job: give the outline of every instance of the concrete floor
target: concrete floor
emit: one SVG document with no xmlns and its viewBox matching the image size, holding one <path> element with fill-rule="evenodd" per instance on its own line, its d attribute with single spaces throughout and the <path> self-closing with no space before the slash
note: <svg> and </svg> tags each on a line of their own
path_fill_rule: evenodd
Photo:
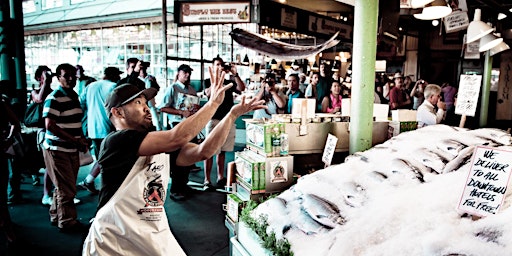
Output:
<svg viewBox="0 0 512 256">
<path fill-rule="evenodd" d="M 226 202 L 226 194 L 221 192 L 205 192 L 199 191 L 185 201 L 175 202 L 167 197 L 165 206 L 170 225 L 173 233 L 187 254 L 193 256 L 203 256 L 207 255 L 218 256 L 224 256 L 229 255 L 229 236 L 228 231 L 224 224 L 225 216 L 222 205 Z M 82 238 L 80 234 L 64 234 L 59 232 L 57 228 L 50 225 L 48 213 L 48 207 L 41 205 L 42 186 L 32 186 L 32 178 L 25 178 L 22 187 L 24 202 L 16 205 L 10 205 L 9 209 L 15 226 L 15 231 L 18 237 L 18 242 L 7 249 L 5 237 L 0 233 L 0 255 L 31 255 L 72 256 L 81 254 Z M 77 207 L 79 219 L 84 223 L 94 216 L 97 204 L 97 197 L 84 190 L 79 190 L 77 196 L 82 201 Z M 204 178 L 203 171 L 190 174 L 190 180 L 195 182 L 202 183 Z M 84 179 L 92 165 L 80 168 L 78 180 Z M 233 161 L 233 153 L 227 153 L 226 161 Z M 216 176 L 211 178 L 216 181 Z M 216 175 L 213 169 L 212 175 Z M 202 167 L 202 163 L 197 165 Z M 100 179 L 96 179 L 97 184 Z"/>
</svg>

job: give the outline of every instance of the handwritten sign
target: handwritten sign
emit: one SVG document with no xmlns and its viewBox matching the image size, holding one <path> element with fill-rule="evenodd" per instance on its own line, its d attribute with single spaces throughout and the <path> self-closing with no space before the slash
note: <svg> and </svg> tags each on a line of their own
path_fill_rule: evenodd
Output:
<svg viewBox="0 0 512 256">
<path fill-rule="evenodd" d="M 461 75 L 458 92 L 457 104 L 455 109 L 455 113 L 460 115 L 473 116 L 475 115 L 476 109 L 478 102 L 480 87 L 482 79 L 482 75 Z"/>
<path fill-rule="evenodd" d="M 450 33 L 459 31 L 464 30 L 468 27 L 469 23 L 469 19 L 467 13 L 468 12 L 460 11 L 456 11 L 451 13 L 451 14 L 444 18 L 444 21 L 446 33 Z"/>
<path fill-rule="evenodd" d="M 472 165 L 467 178 L 464 190 L 459 203 L 458 209 L 478 216 L 486 216 L 492 214 L 496 214 L 500 207 L 503 203 L 504 197 L 510 177 L 512 164 L 512 152 L 488 147 L 476 147 L 473 156 Z"/>
<path fill-rule="evenodd" d="M 332 134 L 329 133 L 327 139 L 323 154 L 322 159 L 322 160 L 325 164 L 325 166 L 330 166 L 335 150 L 337 144 L 338 138 Z"/>
</svg>

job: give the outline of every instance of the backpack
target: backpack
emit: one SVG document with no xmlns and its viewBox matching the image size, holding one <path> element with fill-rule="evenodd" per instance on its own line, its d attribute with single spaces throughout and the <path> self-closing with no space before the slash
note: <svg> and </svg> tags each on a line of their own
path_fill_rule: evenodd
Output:
<svg viewBox="0 0 512 256">
<path fill-rule="evenodd" d="M 33 127 L 44 128 L 45 126 L 43 115 L 44 102 L 40 103 L 31 102 L 28 106 L 25 112 L 24 120 L 23 121 L 26 127 Z"/>
</svg>

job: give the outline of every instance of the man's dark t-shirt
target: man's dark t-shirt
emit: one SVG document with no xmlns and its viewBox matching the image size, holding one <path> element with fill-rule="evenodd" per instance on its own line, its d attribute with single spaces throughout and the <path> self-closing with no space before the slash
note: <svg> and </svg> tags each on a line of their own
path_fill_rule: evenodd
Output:
<svg viewBox="0 0 512 256">
<path fill-rule="evenodd" d="M 98 210 L 107 203 L 110 199 L 117 191 L 128 175 L 139 157 L 138 152 L 140 145 L 148 133 L 134 130 L 121 130 L 110 133 L 102 143 L 98 161 L 101 167 L 102 181 L 102 185 L 99 196 Z M 175 164 L 177 155 L 179 151 L 171 152 L 171 169 Z"/>
<path fill-rule="evenodd" d="M 213 119 L 221 120 L 222 119 L 227 115 L 234 104 L 233 93 L 233 92 L 239 94 L 241 92 L 236 89 L 237 85 L 235 81 L 231 80 L 224 80 L 224 85 L 226 85 L 233 82 L 233 86 L 225 92 L 225 95 L 224 100 L 218 108 L 212 118 Z M 209 88 L 211 85 L 211 81 L 209 78 L 205 80 L 205 88 Z"/>
</svg>

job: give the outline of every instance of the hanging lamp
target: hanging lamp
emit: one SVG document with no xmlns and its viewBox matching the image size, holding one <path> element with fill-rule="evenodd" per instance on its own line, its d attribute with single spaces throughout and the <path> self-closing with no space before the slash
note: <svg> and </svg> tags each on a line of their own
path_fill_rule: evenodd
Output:
<svg viewBox="0 0 512 256">
<path fill-rule="evenodd" d="M 493 48 L 503 42 L 503 38 L 498 37 L 491 33 L 486 35 L 480 39 L 479 51 L 482 52 L 484 52 Z"/>
<path fill-rule="evenodd" d="M 471 21 L 467 29 L 467 39 L 466 43 L 471 43 L 476 41 L 488 34 L 492 32 L 493 32 L 493 28 L 485 23 L 481 21 L 481 10 L 479 9 L 475 9 L 474 18 L 472 22 Z"/>
<path fill-rule="evenodd" d="M 492 56 L 496 54 L 510 49 L 509 45 L 503 42 L 501 42 L 501 43 L 494 47 L 490 49 L 490 55 Z"/>
<path fill-rule="evenodd" d="M 443 18 L 447 16 L 452 13 L 452 11 L 451 7 L 447 4 L 445 0 L 436 0 L 431 3 L 428 4 L 423 8 L 422 13 L 417 14 L 413 14 L 416 19 L 427 20 L 433 20 Z"/>
</svg>

